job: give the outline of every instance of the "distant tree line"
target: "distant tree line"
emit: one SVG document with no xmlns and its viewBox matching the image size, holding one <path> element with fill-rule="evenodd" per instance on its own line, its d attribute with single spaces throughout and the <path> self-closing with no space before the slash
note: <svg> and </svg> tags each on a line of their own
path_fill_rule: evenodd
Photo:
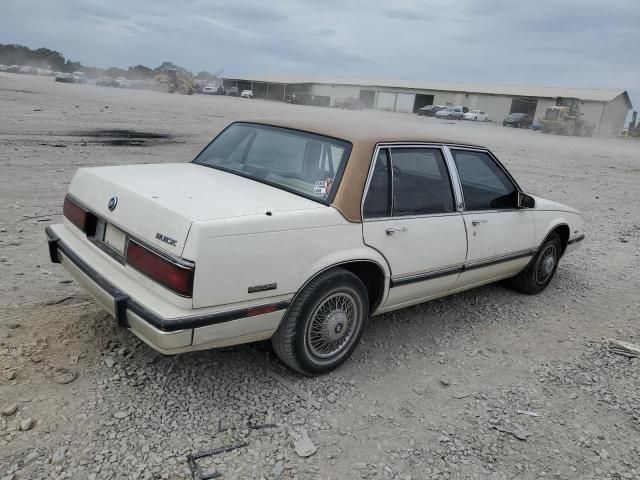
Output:
<svg viewBox="0 0 640 480">
<path fill-rule="evenodd" d="M 184 76 L 193 76 L 192 72 L 167 61 L 153 69 L 143 65 L 131 66 L 126 70 L 118 67 L 112 67 L 105 69 L 83 65 L 79 62 L 67 59 L 59 52 L 44 48 L 32 50 L 26 46 L 13 44 L 0 44 L 0 64 L 30 66 L 57 71 L 70 73 L 76 71 L 82 71 L 92 78 L 103 76 L 116 77 L 126 77 L 133 80 L 142 80 L 154 77 L 159 74 L 164 74 L 169 69 L 176 69 Z M 194 77 L 203 80 L 212 80 L 216 76 L 206 71 L 201 71 Z"/>
</svg>

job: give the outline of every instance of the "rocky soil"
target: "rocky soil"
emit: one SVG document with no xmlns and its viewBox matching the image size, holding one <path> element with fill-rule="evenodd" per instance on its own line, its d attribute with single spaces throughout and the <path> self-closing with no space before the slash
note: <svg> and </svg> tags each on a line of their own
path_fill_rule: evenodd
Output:
<svg viewBox="0 0 640 480">
<path fill-rule="evenodd" d="M 0 479 L 192 479 L 187 456 L 206 449 L 235 444 L 243 447 L 194 461 L 203 469 L 230 479 L 430 479 L 640 479 L 640 360 L 611 353 L 605 340 L 613 338 L 640 344 L 640 142 L 610 139 L 556 137 L 489 124 L 447 122 L 404 114 L 340 111 L 237 98 L 186 96 L 55 83 L 49 78 L 0 74 L 0 447 Z M 44 233 L 45 226 L 59 221 L 63 195 L 75 169 L 81 166 L 154 162 L 188 161 L 228 122 L 241 118 L 345 115 L 360 123 L 374 118 L 401 123 L 418 123 L 439 136 L 454 135 L 488 146 L 501 158 L 527 191 L 573 205 L 583 211 L 589 232 L 582 248 L 564 259 L 550 288 L 537 297 L 523 296 L 497 284 L 372 319 L 353 358 L 335 372 L 319 378 L 304 378 L 281 367 L 267 342 L 171 357 L 161 356 L 119 327 L 60 267 L 49 262 Z"/>
</svg>

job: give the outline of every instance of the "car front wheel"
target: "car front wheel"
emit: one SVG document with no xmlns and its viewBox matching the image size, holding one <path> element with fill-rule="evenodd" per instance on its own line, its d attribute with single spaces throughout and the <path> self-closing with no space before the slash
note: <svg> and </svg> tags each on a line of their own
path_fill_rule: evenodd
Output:
<svg viewBox="0 0 640 480">
<path fill-rule="evenodd" d="M 280 359 L 291 368 L 306 375 L 316 375 L 328 372 L 336 368 L 348 358 L 356 347 L 365 327 L 369 315 L 367 290 L 359 278 L 343 268 L 337 268 L 321 274 L 306 285 L 292 303 L 272 339 L 273 348 Z"/>
<path fill-rule="evenodd" d="M 556 272 L 561 255 L 561 242 L 558 234 L 553 232 L 546 240 L 527 267 L 523 270 L 515 277 L 511 280 L 512 286 L 517 290 L 529 294 L 536 294 L 542 292 L 551 282 Z"/>
</svg>

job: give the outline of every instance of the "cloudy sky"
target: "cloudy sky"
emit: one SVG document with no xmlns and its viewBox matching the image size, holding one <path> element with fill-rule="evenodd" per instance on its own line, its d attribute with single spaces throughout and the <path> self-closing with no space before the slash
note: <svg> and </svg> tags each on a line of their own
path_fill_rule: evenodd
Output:
<svg viewBox="0 0 640 480">
<path fill-rule="evenodd" d="M 425 0 L 421 1 L 355 0 L 131 0 L 1 0 L 0 5 L 0 43 L 22 43 L 32 48 L 45 46 L 62 52 L 66 57 L 99 67 L 142 64 L 153 67 L 168 59 L 193 71 L 224 69 L 225 77 L 267 73 L 294 73 L 340 76 L 575 87 L 615 88 L 628 89 L 635 107 L 640 107 L 640 0 L 532 0 Z"/>
</svg>

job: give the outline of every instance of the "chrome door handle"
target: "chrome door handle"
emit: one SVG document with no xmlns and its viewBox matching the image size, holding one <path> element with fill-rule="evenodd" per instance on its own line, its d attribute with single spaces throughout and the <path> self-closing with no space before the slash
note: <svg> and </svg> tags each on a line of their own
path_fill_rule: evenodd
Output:
<svg viewBox="0 0 640 480">
<path fill-rule="evenodd" d="M 391 227 L 385 229 L 386 235 L 391 236 L 389 235 L 393 235 L 396 232 L 403 232 L 407 231 L 407 228 L 406 227 L 396 228 Z"/>
<path fill-rule="evenodd" d="M 472 220 L 472 224 L 473 226 L 477 226 L 482 223 L 486 223 L 489 221 L 487 220 Z"/>
</svg>

